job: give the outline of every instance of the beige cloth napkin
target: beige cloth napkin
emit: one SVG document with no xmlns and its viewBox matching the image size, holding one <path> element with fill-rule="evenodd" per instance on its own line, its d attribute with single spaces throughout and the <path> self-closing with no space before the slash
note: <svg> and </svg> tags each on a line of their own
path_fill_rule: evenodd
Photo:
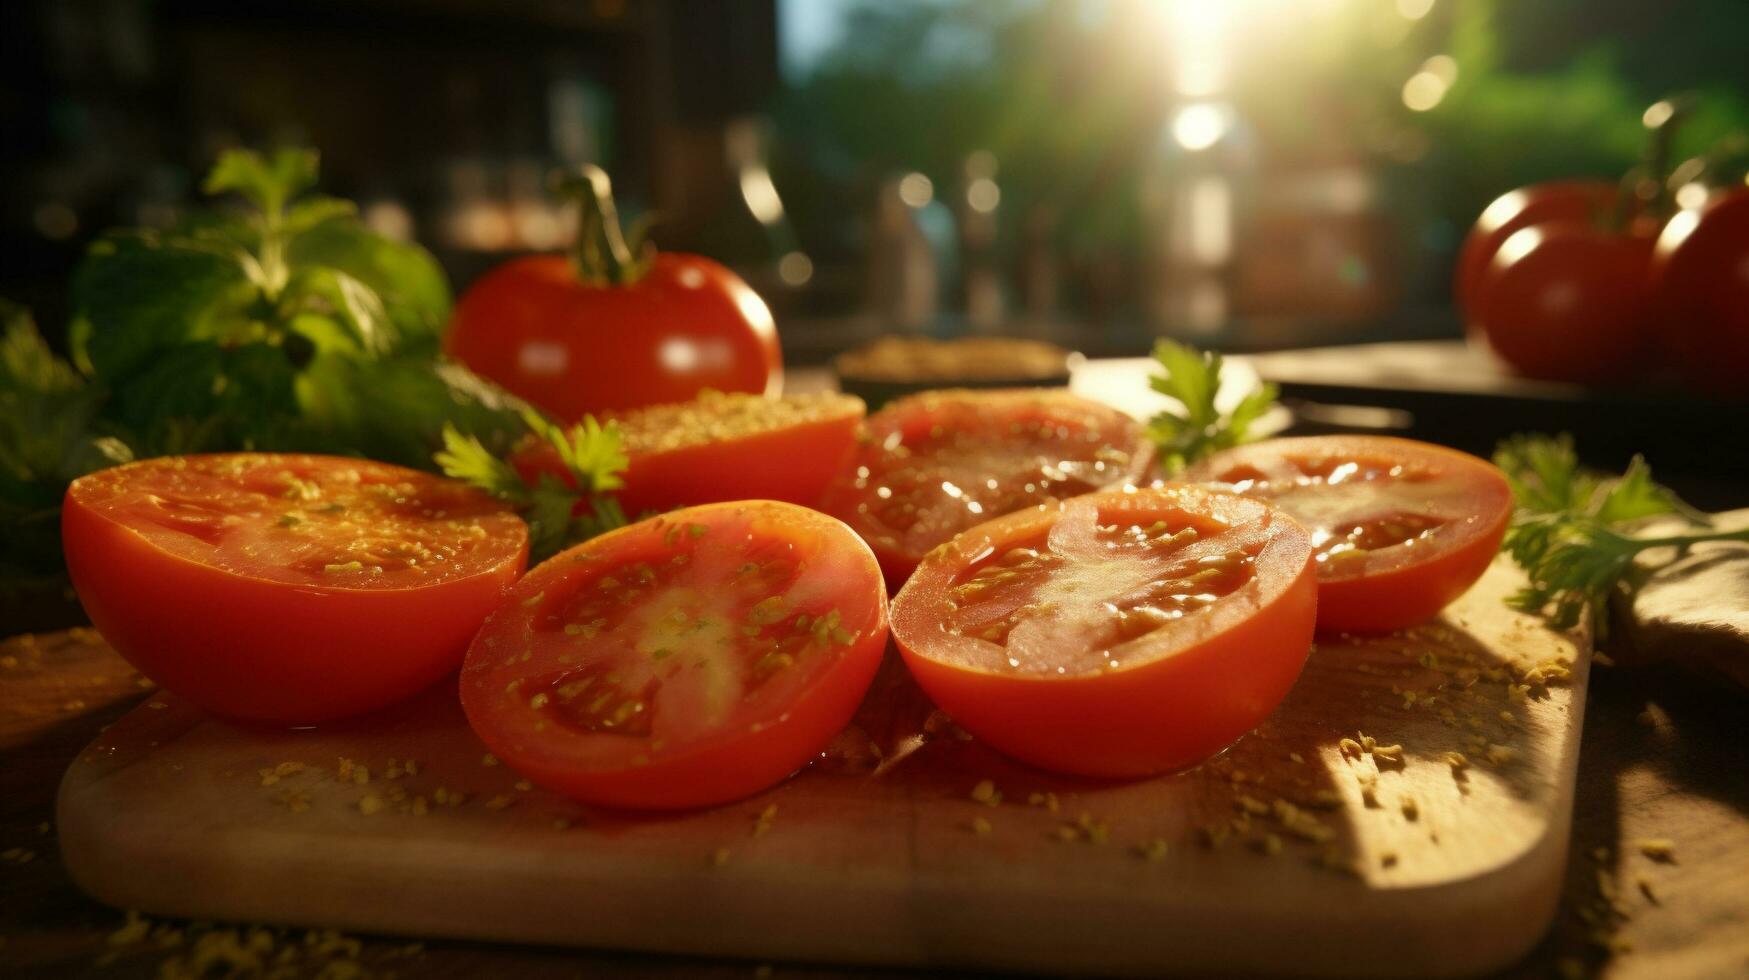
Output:
<svg viewBox="0 0 1749 980">
<path fill-rule="evenodd" d="M 1749 689 L 1749 543 L 1717 542 L 1693 546 L 1684 555 L 1671 548 L 1650 549 L 1636 559 L 1642 579 L 1630 600 L 1616 603 L 1610 641 L 1602 645 L 1613 658 L 1627 663 L 1672 660 L 1707 673 L 1720 674 Z M 1714 514 L 1715 526 L 1724 531 L 1749 526 L 1749 508 Z M 1687 526 L 1674 520 L 1650 525 L 1638 533 L 1650 536 L 1682 532 Z"/>
</svg>

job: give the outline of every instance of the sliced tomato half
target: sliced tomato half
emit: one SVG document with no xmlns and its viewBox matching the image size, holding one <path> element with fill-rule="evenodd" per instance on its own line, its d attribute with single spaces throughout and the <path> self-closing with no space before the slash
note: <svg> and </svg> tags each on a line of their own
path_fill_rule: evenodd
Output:
<svg viewBox="0 0 1749 980">
<path fill-rule="evenodd" d="M 1101 777 L 1136 777 L 1188 766 L 1217 751 L 1261 723 L 1292 686 L 1308 655 L 1314 627 L 1316 592 L 1309 534 L 1290 517 L 1260 501 L 1192 486 L 1176 486 L 1095 494 L 1029 508 L 974 527 L 928 555 L 893 603 L 893 633 L 907 664 L 923 690 L 968 731 L 1000 751 L 1045 769 Z"/>
<path fill-rule="evenodd" d="M 1221 452 L 1186 471 L 1182 478 L 1210 482 L 1274 503 L 1298 519 L 1312 532 L 1319 582 L 1319 628 L 1325 631 L 1384 632 L 1426 621 L 1463 593 L 1484 573 L 1499 549 L 1513 509 L 1512 493 L 1503 474 L 1489 462 L 1465 453 L 1424 442 L 1381 436 L 1319 436 L 1269 440 Z"/>
<path fill-rule="evenodd" d="M 249 453 L 158 458 L 97 472 L 74 481 L 64 498 L 62 531 L 69 572 L 85 609 L 110 645 L 149 678 L 215 713 L 237 719 L 292 724 L 314 723 L 368 711 L 407 697 L 454 671 L 478 625 L 524 569 L 528 552 L 528 528 L 507 506 L 459 483 L 409 469 L 350 458 Z"/>
<path fill-rule="evenodd" d="M 469 649 L 461 677 L 461 701 L 473 728 L 498 757 L 536 783 L 588 802 L 632 808 L 680 808 L 715 804 L 747 796 L 778 782 L 816 756 L 851 717 L 874 675 L 888 636 L 886 594 L 873 554 L 842 522 L 806 508 L 775 501 L 742 501 L 683 509 L 609 533 L 557 555 L 530 572 L 485 623 Z"/>
<path fill-rule="evenodd" d="M 1134 479 L 1145 463 L 1139 423 L 1115 409 L 1054 389 L 1014 389 L 991 391 L 948 390 L 922 393 L 895 401 L 868 418 L 855 455 L 824 497 L 823 509 L 845 520 L 872 546 L 886 573 L 890 587 L 898 588 L 926 553 L 965 529 L 997 516 L 1049 500 L 1068 498 Z"/>
<path fill-rule="evenodd" d="M 623 488 L 616 494 L 628 515 L 712 502 L 749 499 L 772 499 L 809 506 L 815 504 L 848 455 L 866 410 L 860 398 L 828 392 L 771 398 L 751 394 L 706 392 L 694 401 L 652 406 L 615 415 L 628 461 Z M 569 481 L 551 446 L 536 442 L 514 459 L 521 475 L 530 481 L 543 471 Z"/>
</svg>

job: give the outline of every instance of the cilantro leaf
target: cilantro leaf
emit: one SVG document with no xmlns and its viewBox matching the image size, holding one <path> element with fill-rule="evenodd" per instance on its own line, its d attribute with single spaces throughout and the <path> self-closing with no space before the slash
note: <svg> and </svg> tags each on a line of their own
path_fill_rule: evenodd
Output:
<svg viewBox="0 0 1749 980">
<path fill-rule="evenodd" d="M 1574 627 L 1588 614 L 1597 637 L 1605 635 L 1607 600 L 1621 589 L 1630 588 L 1636 555 L 1653 547 L 1683 547 L 1711 540 L 1749 540 L 1749 532 L 1680 534 L 1653 538 L 1635 537 L 1624 529 L 1648 517 L 1676 514 L 1700 526 L 1706 519 L 1652 479 L 1650 469 L 1637 455 L 1620 477 L 1607 477 L 1581 468 L 1570 435 L 1516 435 L 1500 443 L 1493 458 L 1506 476 L 1518 507 L 1505 537 L 1504 550 L 1525 571 L 1530 583 L 1508 601 L 1526 612 L 1545 614 L 1555 628 Z"/>
<path fill-rule="evenodd" d="M 1219 353 L 1201 351 L 1170 340 L 1158 341 L 1152 355 L 1165 373 L 1149 378 L 1152 389 L 1177 401 L 1180 407 L 1163 410 L 1148 421 L 1147 432 L 1161 453 L 1161 465 L 1168 474 L 1175 474 L 1210 454 L 1259 438 L 1253 427 L 1275 406 L 1279 390 L 1268 382 L 1247 393 L 1229 412 L 1218 408 L 1223 360 Z"/>
<path fill-rule="evenodd" d="M 444 447 L 434 458 L 442 472 L 510 503 L 520 511 L 530 527 L 531 562 L 537 562 L 569 546 L 628 523 L 622 509 L 609 492 L 622 486 L 620 475 L 627 463 L 615 423 L 600 424 L 591 416 L 567 431 L 526 408 L 521 415 L 532 437 L 554 448 L 566 472 L 563 478 L 546 471 L 538 474 L 532 483 L 525 481 L 511 464 L 482 445 L 478 439 L 446 424 L 442 434 Z"/>
</svg>

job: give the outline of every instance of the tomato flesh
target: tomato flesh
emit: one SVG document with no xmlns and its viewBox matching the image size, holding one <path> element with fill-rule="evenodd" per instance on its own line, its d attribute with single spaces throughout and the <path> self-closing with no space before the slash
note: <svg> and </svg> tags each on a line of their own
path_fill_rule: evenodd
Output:
<svg viewBox="0 0 1749 980">
<path fill-rule="evenodd" d="M 1310 537 L 1292 518 L 1258 501 L 1190 485 L 1095 494 L 1029 508 L 971 528 L 929 555 L 893 602 L 893 632 L 908 666 L 926 693 L 972 734 L 1021 761 L 1062 772 L 1105 777 L 1143 776 L 1193 764 L 1254 728 L 1287 693 L 1308 655 L 1316 611 Z"/>
<path fill-rule="evenodd" d="M 1135 473 L 1141 460 L 1139 425 L 1119 411 L 1063 392 L 1046 390 L 928 392 L 898 400 L 869 418 L 852 463 L 826 493 L 823 509 L 844 519 L 873 546 L 891 585 L 901 584 L 925 553 L 960 532 L 985 520 L 1048 500 L 1071 497 L 1123 482 Z"/>
<path fill-rule="evenodd" d="M 244 453 L 148 460 L 94 473 L 72 483 L 63 506 L 63 535 L 70 573 L 89 616 L 118 652 L 156 682 L 218 714 L 240 719 L 282 723 L 313 723 L 367 711 L 406 697 L 454 670 L 480 621 L 524 568 L 528 549 L 527 528 L 508 507 L 456 482 L 396 466 L 333 457 Z"/>
<path fill-rule="evenodd" d="M 1409 626 L 1434 616 L 1480 577 L 1498 550 L 1512 510 L 1512 495 L 1503 475 L 1488 462 L 1444 447 L 1390 437 L 1332 436 L 1272 440 L 1221 452 L 1185 472 L 1184 479 L 1208 481 L 1273 503 L 1299 519 L 1311 532 L 1319 581 L 1318 627 L 1325 631 L 1382 632 Z"/>
<path fill-rule="evenodd" d="M 532 571 L 491 615 L 470 648 L 462 675 L 462 703 L 475 730 L 501 758 L 536 782 L 588 802 L 636 808 L 677 808 L 727 802 L 765 789 L 805 764 L 847 722 L 874 674 L 887 638 L 886 596 L 873 555 L 845 526 L 823 514 L 776 501 L 745 501 L 688 508 L 621 529 L 560 554 Z"/>
</svg>

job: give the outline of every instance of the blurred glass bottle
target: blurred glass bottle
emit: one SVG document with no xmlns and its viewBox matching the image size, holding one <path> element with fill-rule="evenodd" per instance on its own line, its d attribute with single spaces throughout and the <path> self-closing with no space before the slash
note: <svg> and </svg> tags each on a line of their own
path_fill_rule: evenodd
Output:
<svg viewBox="0 0 1749 980">
<path fill-rule="evenodd" d="M 996 180 L 998 163 L 994 154 L 984 149 L 969 154 L 962 165 L 962 189 L 957 203 L 961 275 L 960 286 L 964 314 L 970 332 L 991 334 L 1001 328 L 1005 315 L 1005 286 L 999 254 L 999 210 L 1002 190 Z"/>
<path fill-rule="evenodd" d="M 940 271 L 937 254 L 922 220 L 934 201 L 933 182 L 919 171 L 887 178 L 878 191 L 869 249 L 868 306 L 881 319 L 883 331 L 922 332 L 935 321 L 939 309 Z"/>
</svg>

